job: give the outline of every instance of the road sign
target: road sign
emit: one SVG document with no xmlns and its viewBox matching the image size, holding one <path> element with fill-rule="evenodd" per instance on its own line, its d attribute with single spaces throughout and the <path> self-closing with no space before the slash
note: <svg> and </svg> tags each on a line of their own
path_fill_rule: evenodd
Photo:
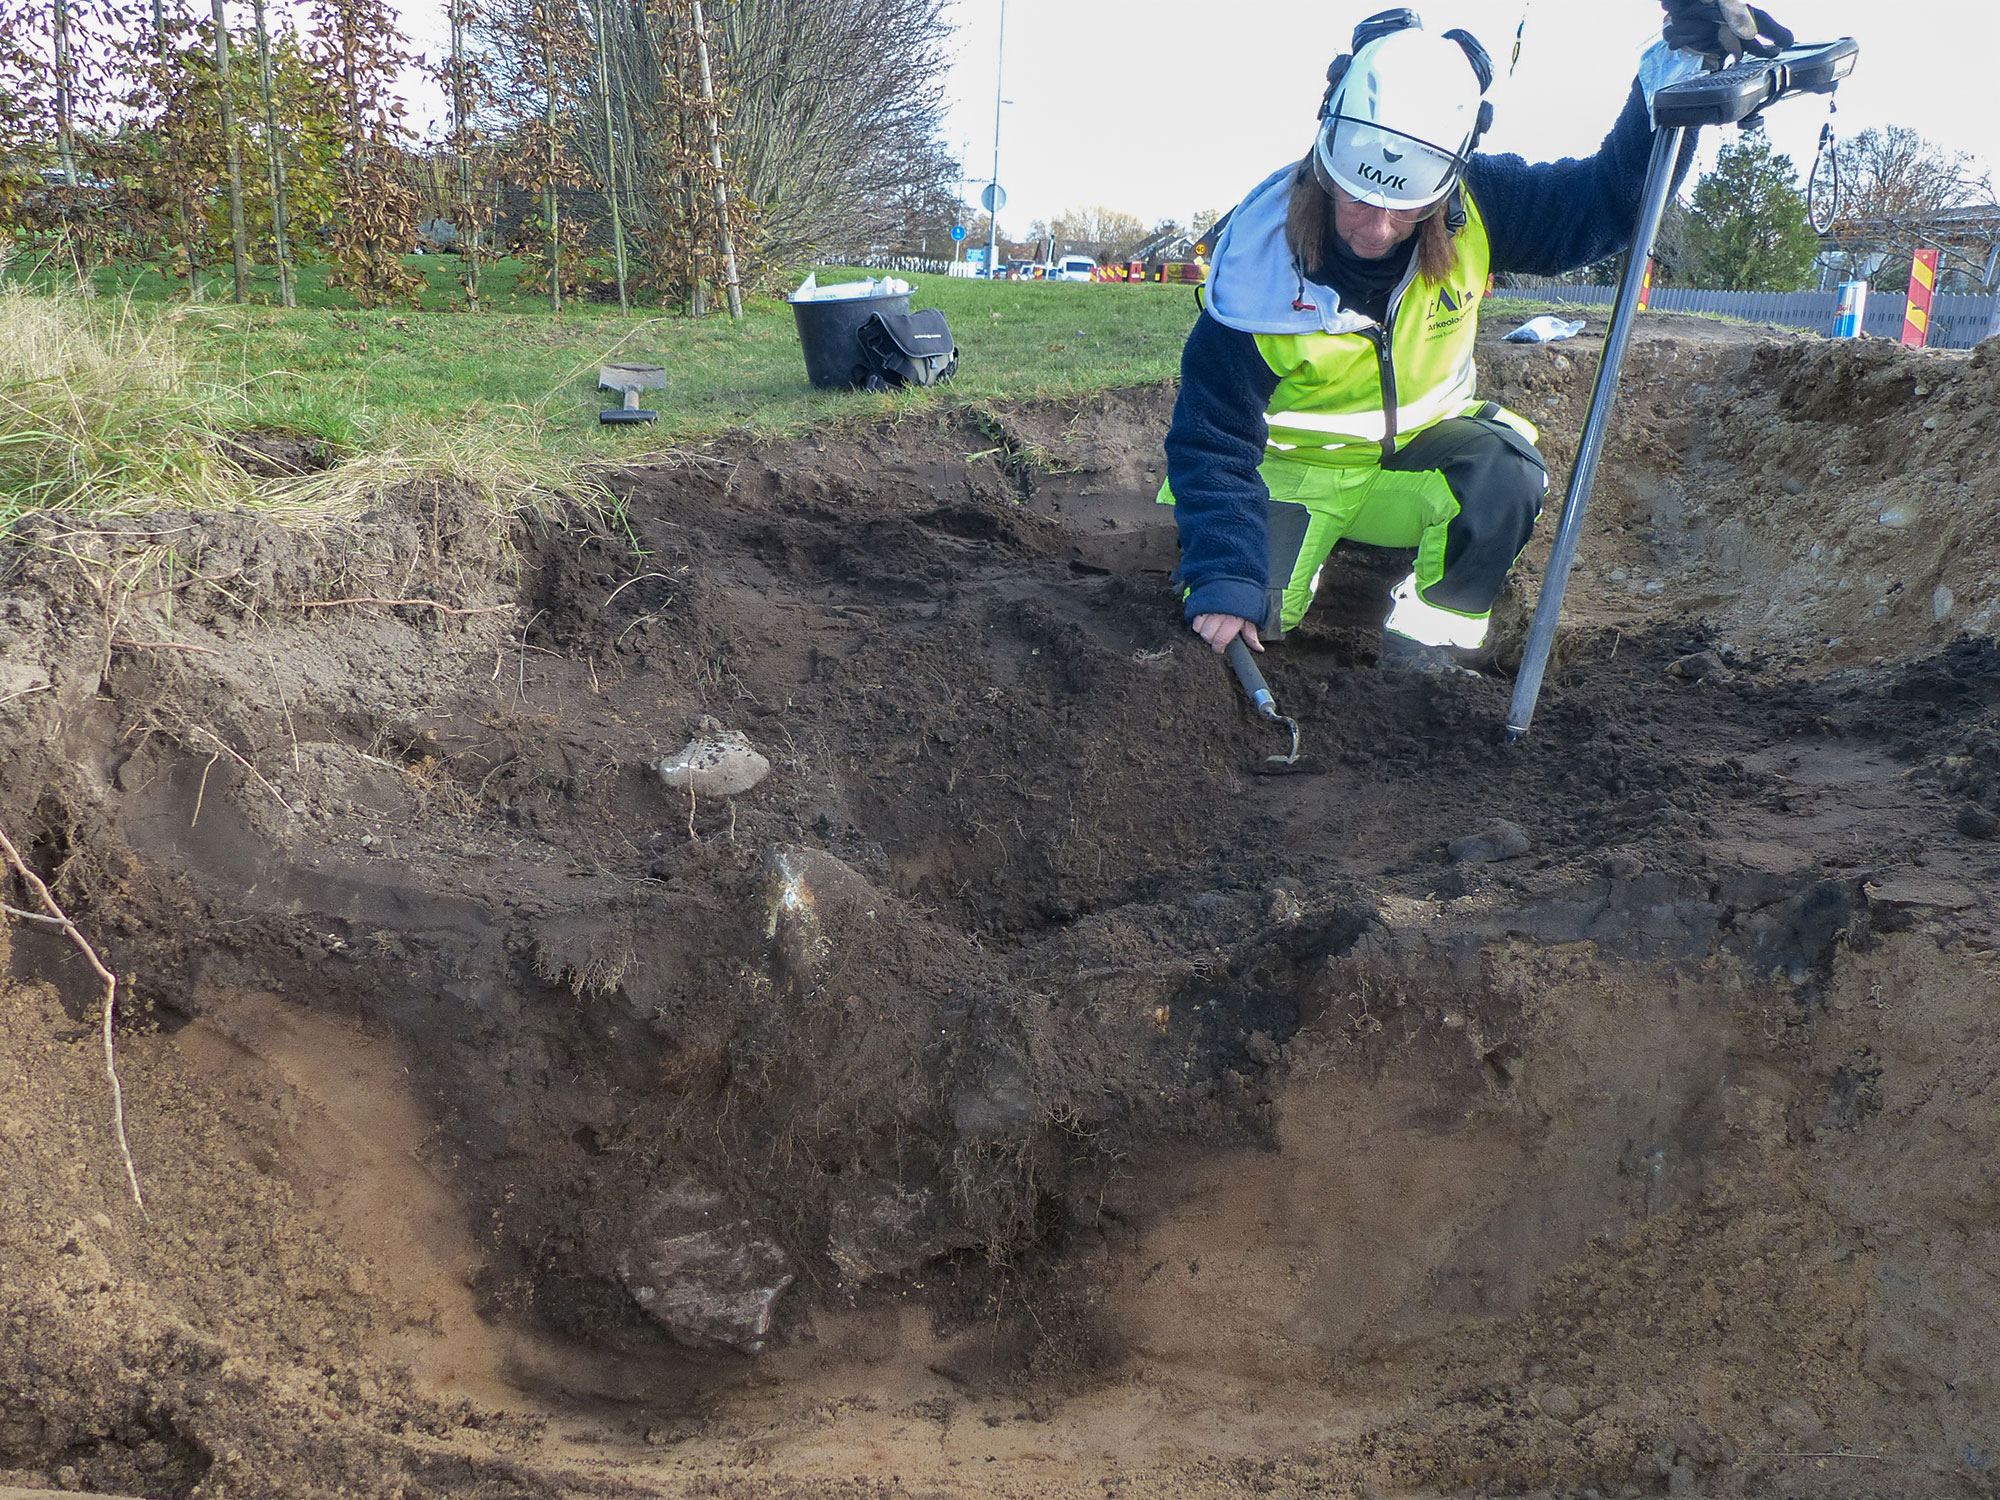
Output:
<svg viewBox="0 0 2000 1500">
<path fill-rule="evenodd" d="M 998 182 L 987 184 L 982 190 L 980 202 L 983 208 L 990 214 L 996 214 L 1005 208 L 1008 196 Z"/>
<path fill-rule="evenodd" d="M 966 239 L 967 233 L 965 226 L 956 224 L 950 228 L 950 237 L 955 242 L 961 242 Z"/>
<path fill-rule="evenodd" d="M 1927 346 L 1934 292 L 1941 256 L 1941 251 L 1933 247 L 1916 250 L 1909 287 L 1905 323 L 1900 342 L 1909 347 L 1921 349 Z"/>
</svg>

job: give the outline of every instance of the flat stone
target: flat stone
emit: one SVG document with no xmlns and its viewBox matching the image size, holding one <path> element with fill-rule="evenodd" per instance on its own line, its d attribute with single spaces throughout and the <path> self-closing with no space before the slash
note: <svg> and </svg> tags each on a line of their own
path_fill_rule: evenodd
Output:
<svg viewBox="0 0 2000 1500">
<path fill-rule="evenodd" d="M 722 1195 L 689 1180 L 664 1192 L 619 1258 L 618 1276 L 641 1308 L 679 1342 L 694 1348 L 727 1348 L 746 1354 L 760 1354 L 767 1345 L 777 1300 L 795 1278 L 787 1257 L 776 1243 L 759 1235 L 750 1219 L 733 1212 Z"/>
<path fill-rule="evenodd" d="M 1477 865 L 1518 857 L 1529 852 L 1531 842 L 1525 831 L 1516 824 L 1502 820 L 1497 821 L 1481 832 L 1452 840 L 1447 846 L 1447 854 L 1454 862 Z"/>
<path fill-rule="evenodd" d="M 1628 851 L 1615 851 L 1604 858 L 1601 867 L 1606 878 L 1616 881 L 1629 881 L 1638 877 L 1645 869 L 1641 859 Z"/>
<path fill-rule="evenodd" d="M 1547 1385 L 1534 1392 L 1533 1398 L 1538 1408 L 1546 1415 L 1559 1422 L 1566 1424 L 1573 1422 L 1582 1414 L 1581 1404 L 1573 1393 L 1561 1385 Z"/>
<path fill-rule="evenodd" d="M 771 762 L 753 747 L 746 736 L 736 731 L 722 731 L 690 741 L 682 750 L 662 760 L 656 770 L 668 789 L 692 789 L 696 794 L 712 796 L 735 796 L 754 788 L 771 773 Z"/>
<path fill-rule="evenodd" d="M 1720 680 L 1729 676 L 1729 670 L 1715 651 L 1709 650 L 1686 655 L 1675 660 L 1666 669 L 1668 675 L 1690 681 Z"/>
<path fill-rule="evenodd" d="M 809 996 L 819 989 L 822 976 L 853 938 L 857 926 L 872 926 L 888 901 L 865 877 L 830 852 L 801 845 L 773 845 L 762 856 L 765 910 L 765 935 L 769 939 L 773 978 L 782 994 L 796 999 Z"/>
<path fill-rule="evenodd" d="M 1970 888 L 1958 882 L 1939 877 L 1912 873 L 1901 873 L 1877 882 L 1870 882 L 1864 887 L 1870 901 L 1892 906 L 1929 908 L 1943 910 L 1960 910 L 1976 905 L 1979 899 Z"/>
</svg>

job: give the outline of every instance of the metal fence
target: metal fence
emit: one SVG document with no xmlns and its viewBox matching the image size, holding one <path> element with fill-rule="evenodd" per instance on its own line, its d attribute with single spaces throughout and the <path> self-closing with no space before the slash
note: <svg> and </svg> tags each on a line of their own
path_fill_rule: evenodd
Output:
<svg viewBox="0 0 2000 1500">
<path fill-rule="evenodd" d="M 900 255 L 847 255 L 843 256 L 821 256 L 815 265 L 839 266 L 945 275 L 953 275 L 954 261 L 931 257 Z"/>
<path fill-rule="evenodd" d="M 1711 291 L 1676 287 L 1655 287 L 1649 305 L 1656 311 L 1711 313 L 1754 322 L 1765 322 L 1831 335 L 1837 313 L 1837 292 L 1764 293 Z M 2000 314 L 2000 295 L 1946 295 L 1934 299 L 1929 345 L 1934 348 L 1968 349 L 1988 336 Z M 1610 306 L 1615 300 L 1617 288 L 1593 286 L 1550 286 L 1535 288 L 1498 288 L 1495 296 L 1578 306 Z M 1870 336 L 1894 340 L 1901 336 L 1907 301 L 1906 297 L 1870 296 L 1862 331 Z"/>
</svg>

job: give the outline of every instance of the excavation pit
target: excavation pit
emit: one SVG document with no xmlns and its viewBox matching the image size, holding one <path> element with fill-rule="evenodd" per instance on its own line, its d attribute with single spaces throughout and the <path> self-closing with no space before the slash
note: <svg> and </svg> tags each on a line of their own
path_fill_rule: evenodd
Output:
<svg viewBox="0 0 2000 1500">
<path fill-rule="evenodd" d="M 55 934 L 8 928 L 0 1294 L 0 1480 L 137 1494 L 1278 1495 L 1991 1494 L 1999 1400 L 1992 815 L 2000 806 L 1992 446 L 2000 364 L 1658 318 L 1644 328 L 1565 636 L 1530 739 L 1504 745 L 1506 641 L 1488 680 L 1406 682 L 1374 673 L 1371 627 L 1397 558 L 1344 556 L 1329 605 L 1264 663 L 1321 774 L 1261 778 L 1269 733 L 1173 607 L 1171 517 L 1151 503 L 1170 390 L 689 453 L 618 477 L 622 519 L 502 517 L 441 486 L 312 531 L 202 516 L 19 525 L 0 559 L 0 783 L 7 826 L 125 981 L 118 1038 L 132 1149 L 151 1213 L 133 1211 L 108 1127 L 92 981 Z M 1588 359 L 1483 345 L 1485 389 L 1539 420 L 1560 472 L 1587 394 Z M 747 747 L 769 772 L 733 790 L 659 769 L 697 743 Z M 1451 856 L 1504 821 L 1487 859 Z"/>
</svg>

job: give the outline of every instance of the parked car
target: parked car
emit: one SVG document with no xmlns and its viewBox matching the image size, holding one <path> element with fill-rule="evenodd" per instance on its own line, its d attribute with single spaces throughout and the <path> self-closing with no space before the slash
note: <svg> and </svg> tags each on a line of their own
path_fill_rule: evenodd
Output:
<svg viewBox="0 0 2000 1500">
<path fill-rule="evenodd" d="M 1073 254 L 1063 256 L 1050 265 L 1045 279 L 1088 282 L 1094 280 L 1097 267 L 1095 260 L 1088 255 Z"/>
</svg>

